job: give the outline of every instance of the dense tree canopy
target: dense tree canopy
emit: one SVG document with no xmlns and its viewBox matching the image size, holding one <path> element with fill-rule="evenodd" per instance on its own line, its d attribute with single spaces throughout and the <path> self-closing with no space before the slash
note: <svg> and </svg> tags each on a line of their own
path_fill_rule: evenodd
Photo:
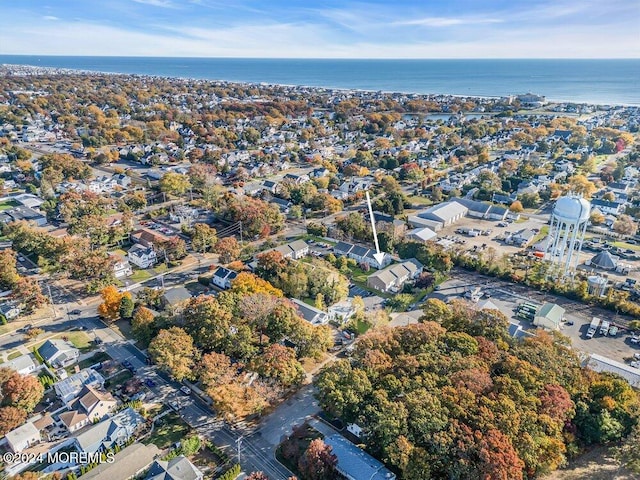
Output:
<svg viewBox="0 0 640 480">
<path fill-rule="evenodd" d="M 507 337 L 505 319 L 497 312 L 477 312 L 461 301 L 449 305 L 431 299 L 425 307 L 422 323 L 404 327 L 375 329 L 359 339 L 351 359 L 340 360 L 322 370 L 315 382 L 321 407 L 330 414 L 350 422 L 355 421 L 364 428 L 367 448 L 400 471 L 403 479 L 443 478 L 503 480 L 530 478 L 564 465 L 568 455 L 587 443 L 605 443 L 623 438 L 637 422 L 638 396 L 625 381 L 614 376 L 583 370 L 579 360 L 563 339 L 545 333 L 518 343 Z"/>
</svg>

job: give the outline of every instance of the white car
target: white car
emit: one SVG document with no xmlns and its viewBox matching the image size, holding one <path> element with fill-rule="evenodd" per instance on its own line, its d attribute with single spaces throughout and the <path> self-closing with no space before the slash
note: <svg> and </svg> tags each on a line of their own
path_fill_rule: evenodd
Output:
<svg viewBox="0 0 640 480">
<path fill-rule="evenodd" d="M 636 344 L 640 342 L 640 337 L 637 335 L 633 335 L 630 340 L 630 342 Z"/>
<path fill-rule="evenodd" d="M 190 395 L 191 393 L 191 389 L 189 387 L 185 386 L 181 386 L 180 389 L 185 395 Z"/>
<path fill-rule="evenodd" d="M 635 368 L 640 369 L 640 361 L 632 361 L 630 364 L 631 367 Z"/>
</svg>

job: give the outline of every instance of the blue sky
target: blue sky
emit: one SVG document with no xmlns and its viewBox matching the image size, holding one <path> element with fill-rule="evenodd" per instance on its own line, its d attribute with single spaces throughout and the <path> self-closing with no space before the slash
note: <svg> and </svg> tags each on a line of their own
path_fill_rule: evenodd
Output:
<svg viewBox="0 0 640 480">
<path fill-rule="evenodd" d="M 300 0 L 0 0 L 0 11 L 3 19 L 0 31 L 0 54 L 232 57 L 362 58 L 640 58 L 640 0 L 417 0 L 373 1 L 334 0 L 322 1 Z"/>
</svg>

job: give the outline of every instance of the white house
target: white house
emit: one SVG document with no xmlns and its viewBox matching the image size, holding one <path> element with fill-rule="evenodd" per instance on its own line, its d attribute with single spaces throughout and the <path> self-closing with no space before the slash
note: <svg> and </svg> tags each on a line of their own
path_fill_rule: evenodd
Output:
<svg viewBox="0 0 640 480">
<path fill-rule="evenodd" d="M 227 289 L 231 288 L 231 283 L 237 276 L 237 272 L 234 271 L 221 266 L 216 269 L 211 279 L 211 283 L 216 286 L 222 289 Z"/>
<path fill-rule="evenodd" d="M 309 245 L 305 241 L 301 240 L 296 240 L 290 243 L 265 251 L 264 253 L 271 251 L 277 251 L 281 253 L 284 258 L 290 258 L 296 260 L 301 258 L 309 254 Z"/>
<path fill-rule="evenodd" d="M 111 253 L 110 257 L 113 263 L 113 267 L 114 275 L 117 279 L 125 278 L 133 274 L 131 266 L 128 260 L 123 256 L 115 253 Z"/>
<path fill-rule="evenodd" d="M 43 360 L 54 367 L 65 367 L 74 363 L 77 361 L 79 354 L 79 350 L 70 343 L 60 339 L 49 339 L 37 350 L 43 359 Z"/>
<path fill-rule="evenodd" d="M 385 253 L 382 262 L 380 263 L 375 259 L 374 254 L 376 254 L 376 250 L 351 244 L 346 242 L 340 242 L 334 246 L 334 250 L 335 254 L 351 258 L 360 263 L 364 263 L 375 269 L 383 268 L 391 263 L 392 259 L 389 254 Z"/>
<path fill-rule="evenodd" d="M 9 368 L 22 375 L 24 375 L 32 373 L 39 369 L 39 366 L 32 353 L 24 354 L 9 361 L 2 366 Z"/>
<path fill-rule="evenodd" d="M 318 325 L 325 324 L 329 321 L 328 313 L 307 304 L 297 299 L 290 299 L 296 306 L 301 315 L 305 320 L 314 325 Z"/>
<path fill-rule="evenodd" d="M 22 451 L 40 442 L 41 439 L 39 430 L 30 421 L 7 433 L 6 436 L 7 443 L 12 452 L 17 453 Z"/>
<path fill-rule="evenodd" d="M 129 262 L 141 269 L 147 269 L 153 267 L 157 261 L 157 256 L 155 250 L 151 247 L 144 246 L 140 244 L 136 244 L 130 248 L 127 254 Z"/>
</svg>

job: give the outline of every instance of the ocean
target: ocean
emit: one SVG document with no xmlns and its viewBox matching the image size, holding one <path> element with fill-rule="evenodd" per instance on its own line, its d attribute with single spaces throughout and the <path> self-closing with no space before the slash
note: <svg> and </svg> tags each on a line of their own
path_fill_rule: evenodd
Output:
<svg viewBox="0 0 640 480">
<path fill-rule="evenodd" d="M 414 60 L 314 59 L 178 58 L 144 57 L 97 57 L 0 55 L 0 64 L 18 64 L 87 70 L 101 72 L 260 83 L 426 94 L 441 94 L 496 97 L 530 92 L 546 96 L 550 101 L 619 105 L 640 105 L 640 59 L 599 59 L 593 60 L 571 59 L 532 59 Z"/>
</svg>

